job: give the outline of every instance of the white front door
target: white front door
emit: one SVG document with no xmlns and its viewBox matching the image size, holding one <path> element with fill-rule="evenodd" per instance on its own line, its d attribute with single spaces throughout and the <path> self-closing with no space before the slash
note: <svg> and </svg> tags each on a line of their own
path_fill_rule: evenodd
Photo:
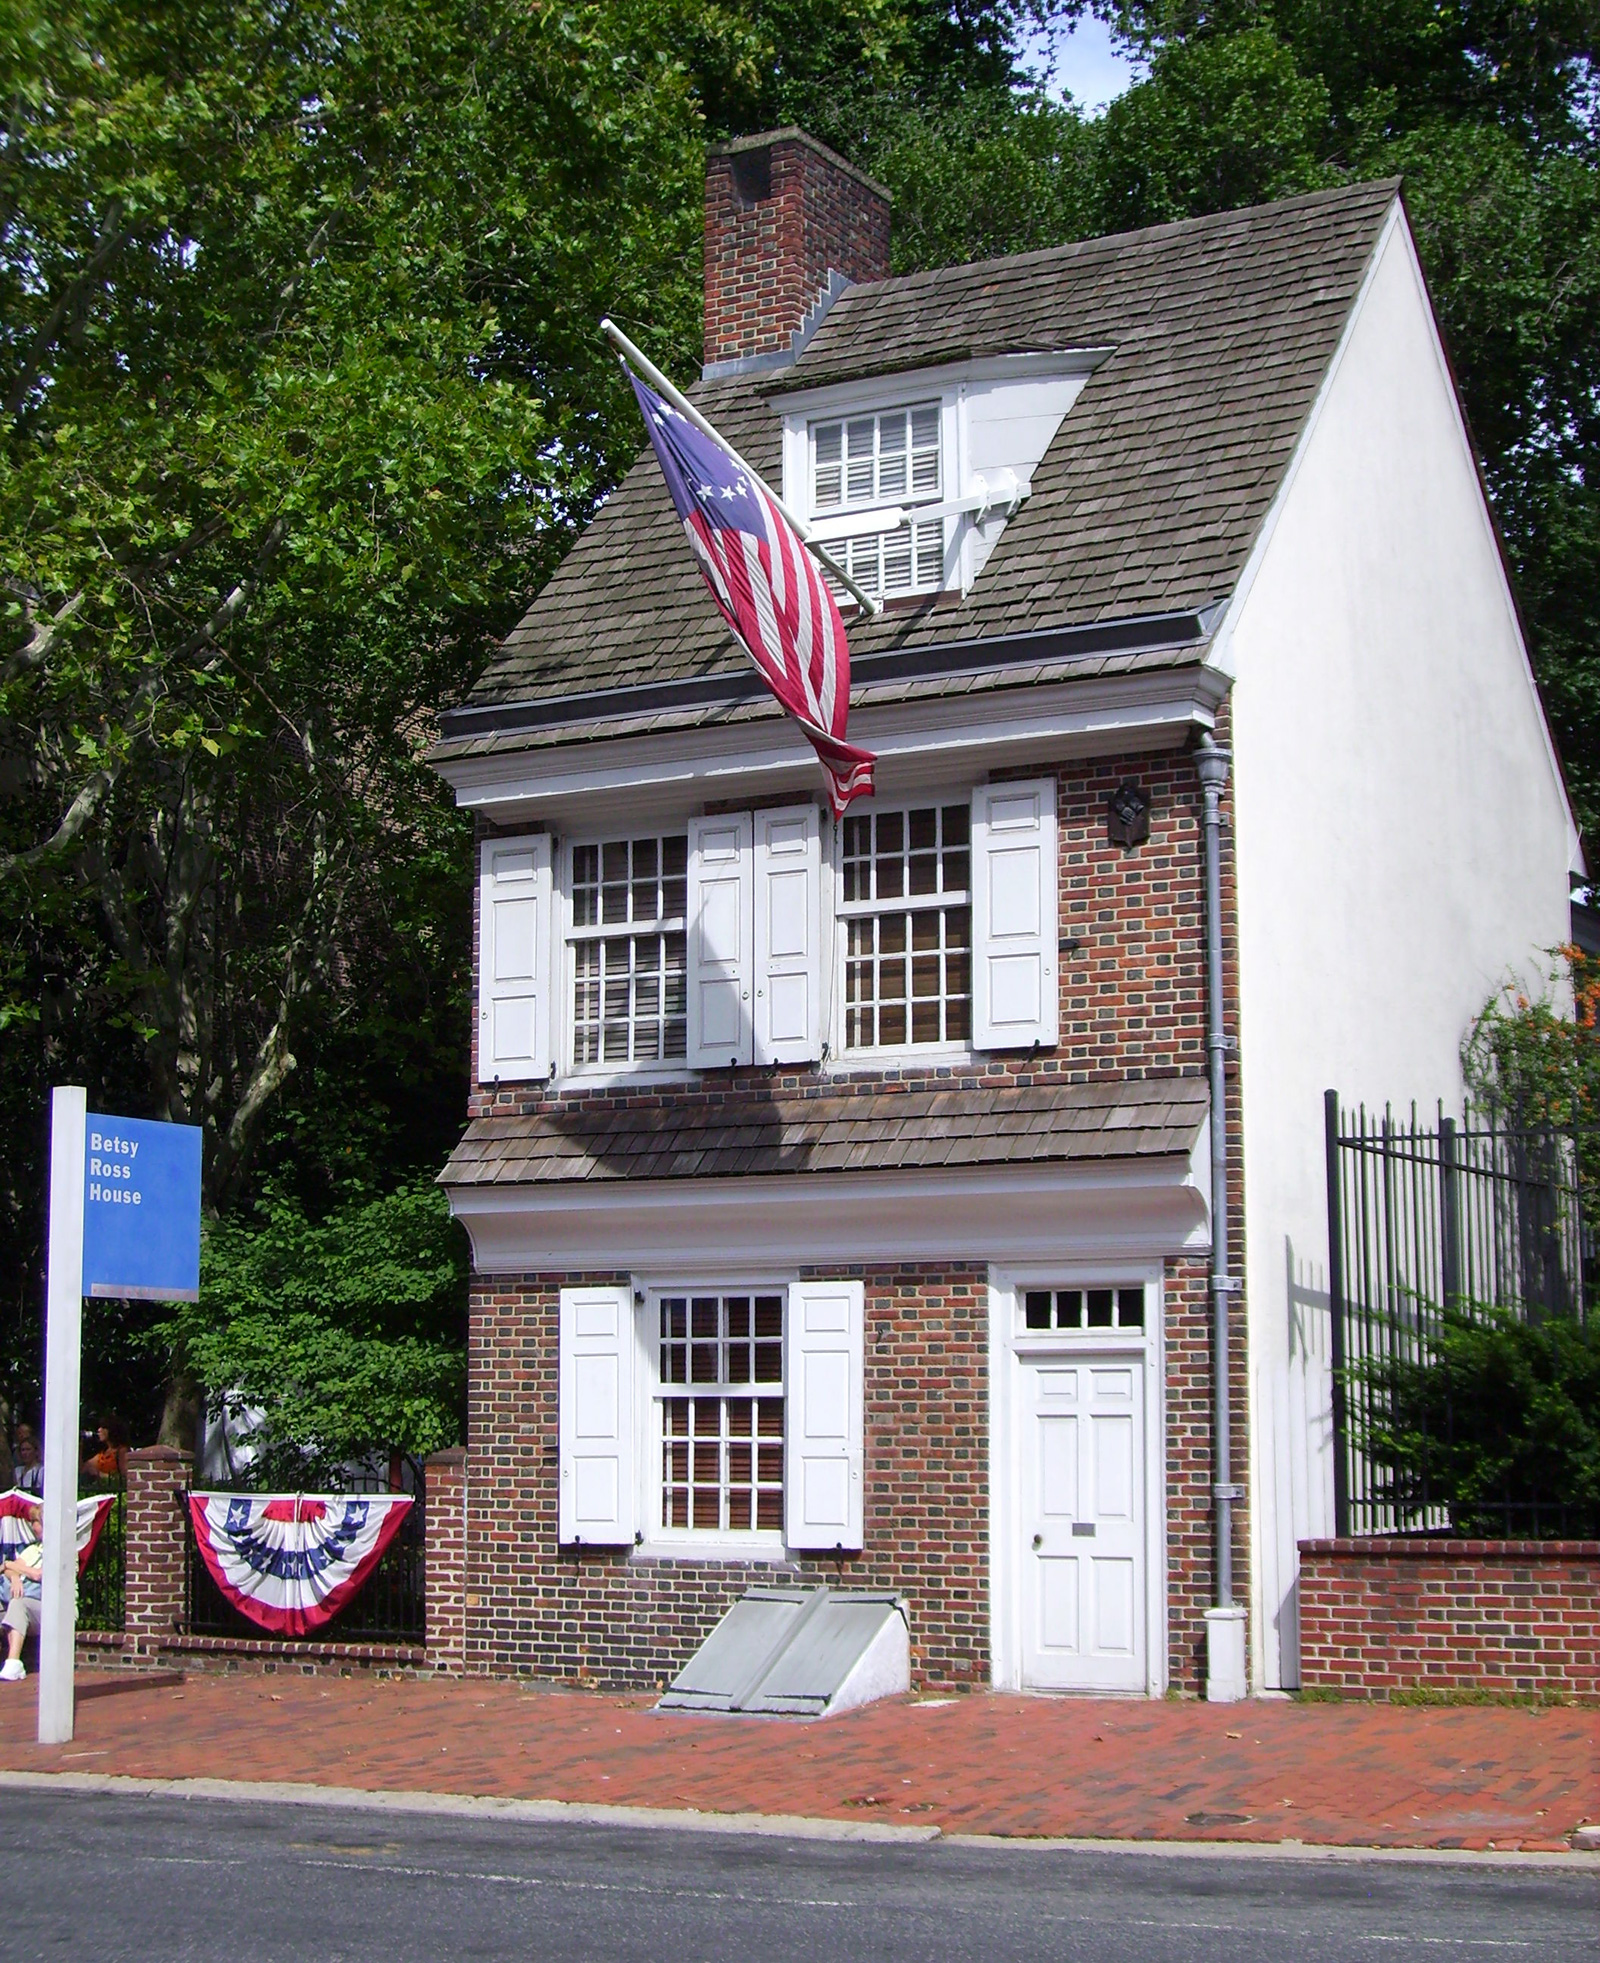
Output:
<svg viewBox="0 0 1600 1963">
<path fill-rule="evenodd" d="M 1020 1367 L 1024 1397 L 1022 1646 L 1023 1678 L 1028 1688 L 1141 1691 L 1146 1688 L 1146 1544 L 1144 1455 L 1143 1358 L 1126 1352 L 1027 1359 Z"/>
</svg>

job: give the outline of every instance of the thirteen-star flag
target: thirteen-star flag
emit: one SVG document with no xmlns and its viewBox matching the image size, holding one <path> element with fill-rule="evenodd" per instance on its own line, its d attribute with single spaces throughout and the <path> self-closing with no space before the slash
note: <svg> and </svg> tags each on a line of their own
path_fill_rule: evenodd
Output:
<svg viewBox="0 0 1600 1963">
<path fill-rule="evenodd" d="M 766 491 L 734 457 L 629 372 L 669 492 L 716 605 L 779 700 L 812 743 L 827 776 L 834 813 L 840 815 L 851 800 L 873 791 L 873 755 L 846 742 L 850 660 L 843 624 L 833 595 L 795 530 Z"/>
</svg>

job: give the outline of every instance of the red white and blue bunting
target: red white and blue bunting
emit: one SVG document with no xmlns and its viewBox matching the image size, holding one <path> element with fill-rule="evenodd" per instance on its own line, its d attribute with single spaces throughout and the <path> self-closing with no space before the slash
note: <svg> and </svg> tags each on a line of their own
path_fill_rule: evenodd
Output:
<svg viewBox="0 0 1600 1963">
<path fill-rule="evenodd" d="M 273 1634 L 298 1636 L 310 1633 L 338 1613 L 368 1578 L 412 1505 L 411 1495 L 278 1496 L 193 1492 L 188 1497 L 197 1545 L 209 1571 L 225 1598 L 243 1615 Z"/>
<path fill-rule="evenodd" d="M 0 1560 L 13 1558 L 17 1548 L 36 1539 L 27 1518 L 30 1509 L 42 1504 L 38 1495 L 15 1489 L 0 1495 Z M 76 1504 L 76 1536 L 78 1555 L 78 1572 L 81 1576 L 93 1554 L 110 1513 L 116 1494 L 107 1493 L 78 1500 Z"/>
</svg>

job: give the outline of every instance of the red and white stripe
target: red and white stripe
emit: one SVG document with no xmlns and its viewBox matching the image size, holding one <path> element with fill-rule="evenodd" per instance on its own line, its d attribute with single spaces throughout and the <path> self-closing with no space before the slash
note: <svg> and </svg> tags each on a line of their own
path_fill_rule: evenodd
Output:
<svg viewBox="0 0 1600 1963">
<path fill-rule="evenodd" d="M 304 1635 L 327 1622 L 347 1604 L 371 1573 L 413 1504 L 410 1494 L 375 1494 L 354 1496 L 258 1495 L 194 1492 L 188 1496 L 197 1545 L 210 1574 L 226 1599 L 245 1617 L 277 1635 Z"/>
<path fill-rule="evenodd" d="M 0 1560 L 13 1558 L 18 1547 L 32 1542 L 35 1538 L 27 1518 L 30 1508 L 43 1505 L 38 1495 L 16 1489 L 0 1495 Z M 116 1496 L 108 1492 L 76 1501 L 76 1538 L 79 1575 L 83 1573 L 99 1541 Z"/>
</svg>

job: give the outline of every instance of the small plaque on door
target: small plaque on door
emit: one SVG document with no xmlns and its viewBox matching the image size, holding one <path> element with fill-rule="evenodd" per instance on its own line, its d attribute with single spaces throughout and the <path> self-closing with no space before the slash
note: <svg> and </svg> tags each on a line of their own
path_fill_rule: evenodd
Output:
<svg viewBox="0 0 1600 1963">
<path fill-rule="evenodd" d="M 1094 1537 L 1096 1533 L 1096 1522 L 1074 1522 L 1072 1526 L 1072 1537 Z"/>
</svg>

